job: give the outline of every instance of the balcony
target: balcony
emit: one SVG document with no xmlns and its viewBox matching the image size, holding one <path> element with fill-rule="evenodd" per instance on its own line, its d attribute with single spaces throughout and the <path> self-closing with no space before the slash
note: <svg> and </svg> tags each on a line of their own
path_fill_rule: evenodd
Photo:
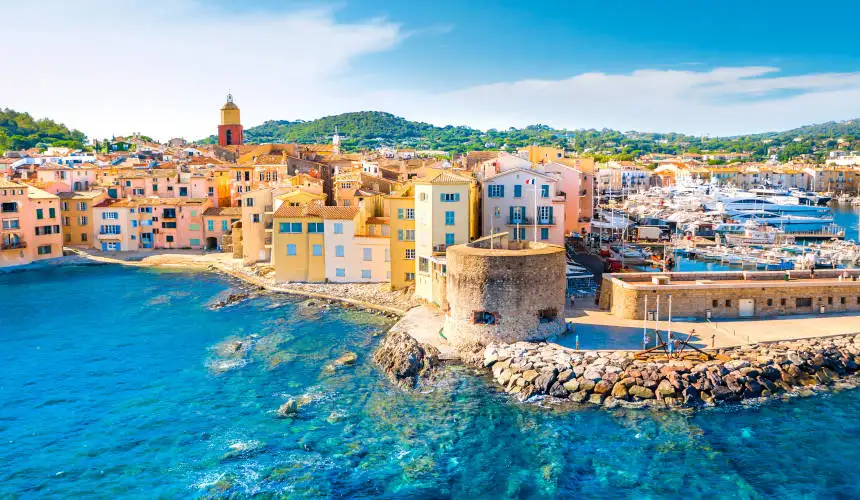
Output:
<svg viewBox="0 0 860 500">
<path fill-rule="evenodd" d="M 268 215 L 270 215 L 274 213 L 274 210 L 273 205 L 266 205 L 262 208 L 264 208 L 264 213 Z"/>
<path fill-rule="evenodd" d="M 100 232 L 96 237 L 100 240 L 116 240 L 121 238 L 121 234 L 111 233 L 104 233 Z"/>
<path fill-rule="evenodd" d="M 442 255 L 446 254 L 447 248 L 448 245 L 444 244 L 438 244 L 433 246 L 433 254 L 436 255 Z"/>
<path fill-rule="evenodd" d="M 515 226 L 516 225 L 528 226 L 529 225 L 534 225 L 534 219 L 529 217 L 511 218 L 509 217 L 507 220 L 507 225 Z M 544 217 L 538 219 L 537 224 L 541 226 L 555 225 L 555 217 Z"/>
<path fill-rule="evenodd" d="M 264 245 L 267 249 L 272 247 L 273 238 L 271 234 L 267 234 L 264 238 Z"/>
<path fill-rule="evenodd" d="M 17 241 L 0 242 L 0 251 L 13 250 L 22 249 L 27 247 L 26 241 L 21 240 Z"/>
</svg>

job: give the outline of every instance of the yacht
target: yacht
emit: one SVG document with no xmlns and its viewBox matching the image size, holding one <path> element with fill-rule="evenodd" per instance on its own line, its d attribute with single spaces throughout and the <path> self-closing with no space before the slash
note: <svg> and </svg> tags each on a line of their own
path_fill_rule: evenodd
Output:
<svg viewBox="0 0 860 500">
<path fill-rule="evenodd" d="M 816 232 L 823 231 L 834 224 L 834 219 L 831 217 L 821 217 L 783 214 L 762 210 L 733 210 L 728 212 L 732 219 L 742 224 L 747 222 L 759 225 L 765 224 L 773 227 L 777 227 L 783 230 L 787 233 L 802 232 Z M 723 232 L 739 232 L 734 228 L 730 227 L 727 223 L 723 229 Z"/>
<path fill-rule="evenodd" d="M 724 198 L 717 201 L 705 204 L 705 208 L 712 211 L 719 211 L 730 213 L 737 211 L 753 210 L 770 212 L 780 214 L 800 215 L 809 216 L 823 216 L 829 214 L 829 207 L 810 205 L 802 205 L 798 203 L 796 198 L 787 196 L 783 197 L 759 198 L 751 196 L 742 196 L 740 197 L 734 197 Z"/>
</svg>

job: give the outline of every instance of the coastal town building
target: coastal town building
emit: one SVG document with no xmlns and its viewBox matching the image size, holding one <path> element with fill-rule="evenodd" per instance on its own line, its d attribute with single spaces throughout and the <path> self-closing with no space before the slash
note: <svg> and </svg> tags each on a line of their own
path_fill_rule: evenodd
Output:
<svg viewBox="0 0 860 500">
<path fill-rule="evenodd" d="M 63 256 L 63 239 L 61 229 L 60 199 L 55 195 L 29 185 L 4 180 L 0 180 L 0 267 L 25 265 L 35 261 L 59 257 Z"/>
<path fill-rule="evenodd" d="M 232 239 L 233 225 L 241 219 L 241 208 L 237 207 L 209 207 L 203 213 L 205 250 L 232 251 Z"/>
<path fill-rule="evenodd" d="M 240 146 L 244 144 L 244 129 L 241 123 L 239 107 L 234 103 L 232 94 L 228 94 L 226 103 L 221 107 L 221 122 L 218 128 L 218 144 L 223 147 Z"/>
<path fill-rule="evenodd" d="M 517 168 L 504 171 L 484 179 L 482 192 L 483 198 L 482 231 L 485 236 L 508 231 L 514 241 L 540 241 L 560 245 L 564 243 L 565 196 L 558 191 L 558 176 L 527 168 Z"/>
<path fill-rule="evenodd" d="M 415 188 L 410 184 L 392 193 L 387 197 L 390 226 L 390 272 L 391 276 L 390 280 L 392 289 L 402 289 L 414 285 L 416 273 L 416 252 L 415 241 L 416 237 L 415 214 Z"/>
<path fill-rule="evenodd" d="M 96 242 L 96 230 L 94 222 L 94 207 L 107 198 L 107 193 L 103 191 L 77 191 L 59 193 L 61 209 L 63 241 L 64 245 L 71 246 L 93 247 Z"/>
</svg>

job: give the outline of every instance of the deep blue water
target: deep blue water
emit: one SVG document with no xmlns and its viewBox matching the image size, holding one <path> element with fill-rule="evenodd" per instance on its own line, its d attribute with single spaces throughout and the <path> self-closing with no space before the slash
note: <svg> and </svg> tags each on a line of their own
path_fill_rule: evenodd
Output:
<svg viewBox="0 0 860 500">
<path fill-rule="evenodd" d="M 271 494 L 290 497 L 653 498 L 659 497 L 782 498 L 848 498 L 860 495 L 860 392 L 852 391 L 749 408 L 718 409 L 692 414 L 538 408 L 514 403 L 468 369 L 451 367 L 427 393 L 404 393 L 391 387 L 370 363 L 370 352 L 384 323 L 374 316 L 334 309 L 318 313 L 281 297 L 261 298 L 214 312 L 206 305 L 232 288 L 230 283 L 211 275 L 98 266 L 53 268 L 0 275 L 0 497 L 190 497 Z M 295 419 L 278 419 L 272 412 L 290 396 L 310 397 Z M 253 334 L 257 336 L 243 363 L 221 352 L 220 347 Z M 324 367 L 347 349 L 359 353 L 358 364 L 331 374 Z"/>
</svg>

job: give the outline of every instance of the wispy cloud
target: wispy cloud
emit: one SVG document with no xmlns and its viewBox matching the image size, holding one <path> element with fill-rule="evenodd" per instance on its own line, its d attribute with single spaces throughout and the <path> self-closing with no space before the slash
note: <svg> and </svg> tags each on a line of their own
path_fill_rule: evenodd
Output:
<svg viewBox="0 0 860 500">
<path fill-rule="evenodd" d="M 783 129 L 813 122 L 860 117 L 860 73 L 826 73 L 786 76 L 780 74 L 778 67 L 729 67 L 698 71 L 666 70 L 640 70 L 625 74 L 586 73 L 562 80 L 544 80 L 536 79 L 482 85 L 446 93 L 422 94 L 396 91 L 380 92 L 367 97 L 362 106 L 386 101 L 389 110 L 435 123 L 467 124 L 483 128 L 516 126 L 543 123 L 561 128 L 608 127 L 626 130 L 670 131 L 727 135 Z"/>
</svg>

